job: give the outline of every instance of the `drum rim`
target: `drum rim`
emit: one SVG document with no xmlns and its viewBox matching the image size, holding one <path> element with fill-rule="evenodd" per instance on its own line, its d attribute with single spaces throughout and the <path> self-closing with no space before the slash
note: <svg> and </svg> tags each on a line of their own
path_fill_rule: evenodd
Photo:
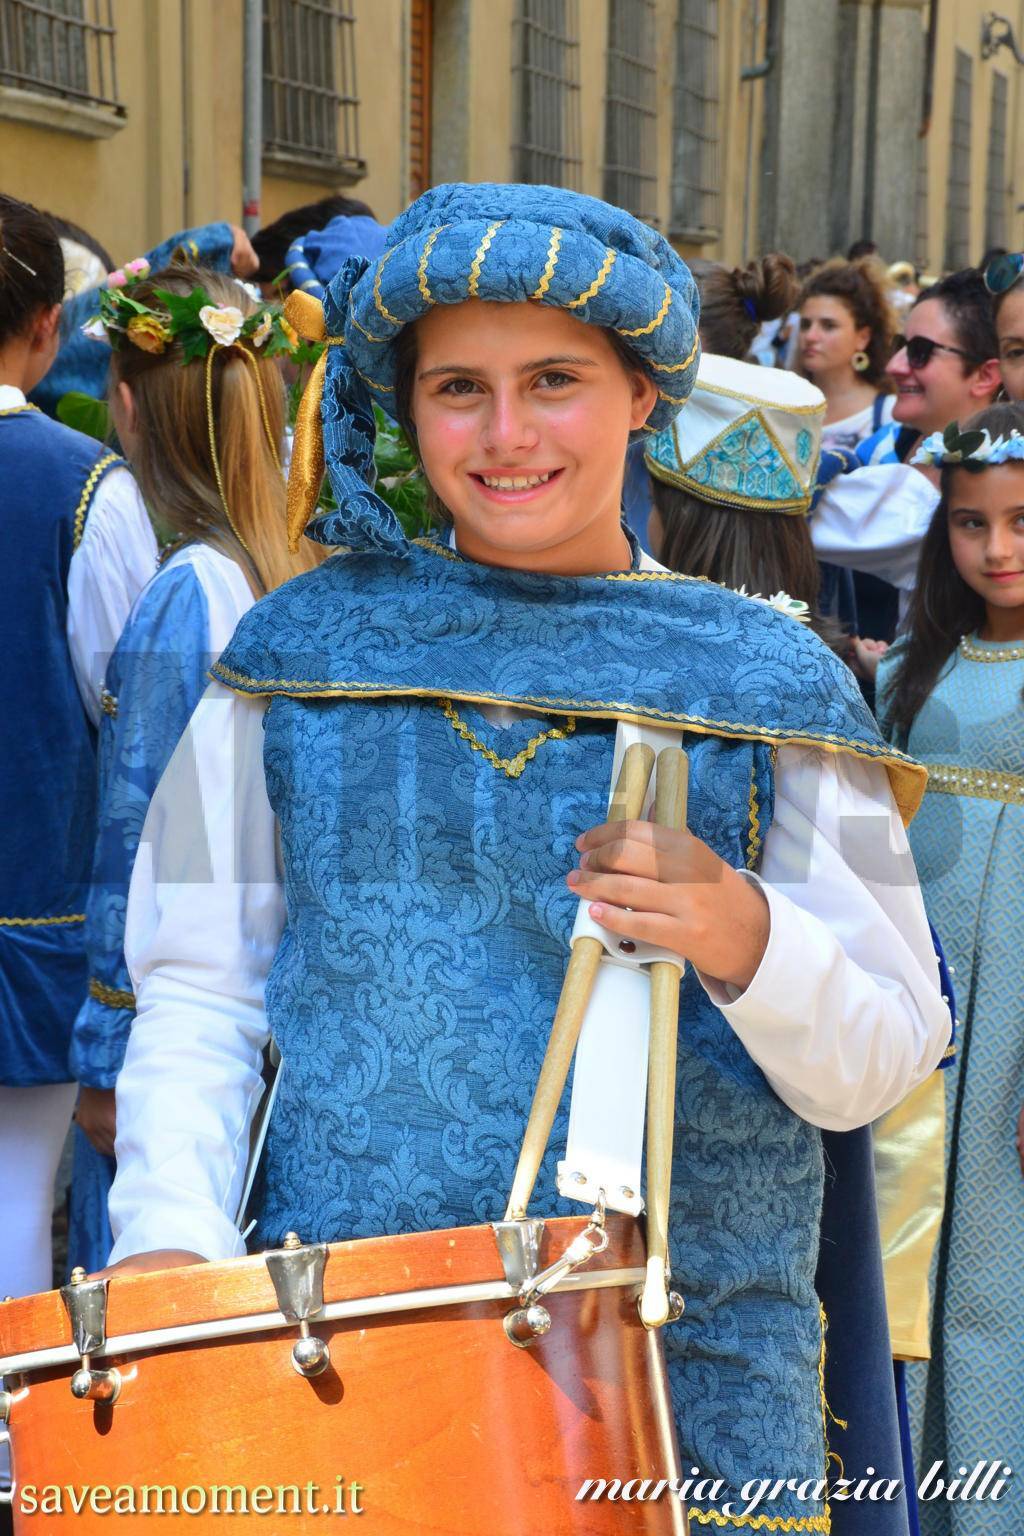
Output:
<svg viewBox="0 0 1024 1536">
<path fill-rule="evenodd" d="M 437 1308 L 514 1300 L 517 1293 L 505 1280 L 492 1280 L 351 1298 L 327 1303 L 312 1321 L 316 1325 Z M 94 1359 L 141 1353 L 183 1344 L 211 1342 L 247 1334 L 293 1329 L 296 1325 L 277 1310 L 168 1326 L 109 1337 Z M 553 1294 L 594 1290 L 643 1288 L 645 1268 L 630 1267 L 570 1273 L 553 1290 Z M 0 1357 L 0 1378 L 79 1363 L 79 1355 L 70 1343 Z"/>
</svg>

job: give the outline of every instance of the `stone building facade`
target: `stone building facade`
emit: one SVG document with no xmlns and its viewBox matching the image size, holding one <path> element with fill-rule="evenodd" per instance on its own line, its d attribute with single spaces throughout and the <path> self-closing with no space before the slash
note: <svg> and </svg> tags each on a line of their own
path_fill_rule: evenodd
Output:
<svg viewBox="0 0 1024 1536">
<path fill-rule="evenodd" d="M 616 200 L 660 227 L 683 252 L 737 262 L 776 246 L 804 259 L 846 249 L 853 239 L 872 238 L 888 260 L 906 257 L 933 271 L 979 259 L 987 245 L 1021 246 L 1024 235 L 1018 165 L 1024 164 L 1024 0 L 1001 0 L 1008 12 L 992 13 L 990 0 L 215 0 L 0 0 L 0 185 L 89 227 L 122 261 L 176 229 L 218 218 L 242 221 L 247 12 L 262 3 L 262 117 L 247 123 L 262 145 L 259 218 L 265 223 L 289 207 L 348 188 L 388 221 L 426 185 L 445 179 L 552 180 Z"/>
</svg>

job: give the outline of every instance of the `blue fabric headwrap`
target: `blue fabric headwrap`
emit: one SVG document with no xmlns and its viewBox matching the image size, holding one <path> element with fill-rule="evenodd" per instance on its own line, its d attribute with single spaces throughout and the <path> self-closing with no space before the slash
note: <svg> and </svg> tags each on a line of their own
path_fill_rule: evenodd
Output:
<svg viewBox="0 0 1024 1536">
<path fill-rule="evenodd" d="M 385 250 L 375 264 L 351 257 L 330 283 L 323 303 L 327 338 L 338 343 L 328 347 L 322 406 L 324 455 L 338 509 L 313 522 L 307 532 L 322 543 L 402 553 L 409 544 L 392 510 L 372 492 L 374 431 L 371 399 L 392 416 L 395 412 L 396 340 L 404 328 L 437 304 L 457 304 L 471 298 L 509 302 L 535 301 L 565 309 L 582 321 L 617 331 L 658 385 L 658 400 L 643 431 L 657 431 L 669 423 L 694 386 L 699 358 L 697 290 L 688 269 L 664 237 L 626 212 L 594 198 L 556 187 L 510 184 L 452 184 L 435 187 L 416 200 L 389 228 Z"/>
<path fill-rule="evenodd" d="M 338 272 L 347 257 L 360 256 L 374 261 L 385 249 L 387 228 L 368 215 L 341 215 L 332 220 L 321 230 L 314 230 L 294 240 L 287 252 L 287 266 L 292 287 L 323 299 L 326 287 Z"/>
</svg>

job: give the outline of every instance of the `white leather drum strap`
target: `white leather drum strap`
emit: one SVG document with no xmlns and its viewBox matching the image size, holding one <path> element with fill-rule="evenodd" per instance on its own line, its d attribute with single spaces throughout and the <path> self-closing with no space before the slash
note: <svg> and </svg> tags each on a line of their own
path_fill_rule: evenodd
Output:
<svg viewBox="0 0 1024 1536">
<path fill-rule="evenodd" d="M 558 1193 L 592 1207 L 603 1189 L 608 1208 L 635 1215 L 643 1209 L 641 1170 L 646 1103 L 650 989 L 648 965 L 663 958 L 680 965 L 678 955 L 638 942 L 630 954 L 622 951 L 620 937 L 595 923 L 581 900 L 573 932 L 573 940 L 582 935 L 597 937 L 605 948 L 575 1053 L 566 1154 L 557 1166 Z M 657 752 L 682 744 L 679 730 L 642 727 L 619 722 L 610 784 L 615 784 L 624 752 L 635 742 L 645 742 Z M 647 816 L 653 803 L 655 783 L 653 774 L 643 815 Z"/>
</svg>

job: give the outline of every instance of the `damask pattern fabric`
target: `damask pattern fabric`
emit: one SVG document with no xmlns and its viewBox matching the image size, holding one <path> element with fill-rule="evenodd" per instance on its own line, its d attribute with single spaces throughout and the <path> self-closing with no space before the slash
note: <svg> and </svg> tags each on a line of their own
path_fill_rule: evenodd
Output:
<svg viewBox="0 0 1024 1536">
<path fill-rule="evenodd" d="M 434 700 L 346 701 L 275 698 L 267 711 L 265 765 L 285 855 L 288 925 L 266 989 L 267 1018 L 284 1060 L 266 1151 L 254 1244 L 274 1247 L 291 1227 L 317 1241 L 489 1221 L 504 1207 L 562 976 L 577 901 L 563 880 L 577 834 L 603 817 L 615 735 L 611 722 L 583 721 L 566 740 L 549 739 L 515 780 L 496 769 L 458 735 Z M 752 1475 L 821 1477 L 825 1455 L 818 1376 L 821 1336 L 814 1279 L 822 1182 L 821 1134 L 782 1104 L 692 973 L 683 986 L 672 1230 L 672 1269 L 687 1298 L 686 1315 L 665 1337 L 684 1455 L 737 1489 Z M 709 737 L 690 740 L 690 827 L 733 864 L 744 863 L 753 784 L 763 828 L 771 824 L 771 748 Z M 500 730 L 469 704 L 459 711 L 481 743 L 508 757 L 553 722 L 537 715 Z M 556 1147 L 566 1134 L 563 1104 L 538 1187 L 553 1190 Z M 794 1499 L 778 1507 L 794 1519 L 820 1518 L 821 1507 Z M 537 1214 L 569 1213 L 569 1203 L 538 1197 Z"/>
<path fill-rule="evenodd" d="M 886 761 L 899 809 L 907 820 L 918 802 L 924 777 L 913 763 L 882 742 L 850 673 L 813 635 L 769 607 L 701 580 L 644 572 L 598 577 L 565 578 L 484 568 L 432 545 L 413 547 L 401 562 L 361 554 L 332 559 L 257 604 L 211 671 L 231 689 L 258 694 L 443 697 L 514 703 L 543 712 L 614 718 L 635 716 L 741 738 L 804 742 Z"/>
<path fill-rule="evenodd" d="M 1019 959 L 1024 924 L 1024 806 L 1000 799 L 998 788 L 991 796 L 929 792 L 909 834 L 928 911 L 954 969 L 961 1029 L 957 1062 L 944 1074 L 947 1098 L 947 1200 L 935 1271 L 931 1362 L 908 1367 L 908 1383 L 918 1425 L 923 1413 L 922 1472 L 938 1459 L 954 1469 L 998 1457 L 1014 1469 L 1024 1466 L 1024 1430 L 1011 1384 L 1024 1379 L 1024 1296 L 1020 1273 L 1024 1249 L 1024 1182 L 1013 1138 L 1024 1097 L 1024 974 Z M 980 770 L 998 782 L 1001 774 L 1019 775 L 1024 757 L 1024 660 L 970 660 L 957 651 L 909 732 L 909 748 L 927 764 Z M 1017 1536 L 1021 1526 L 1020 1495 L 982 1505 L 929 1501 L 921 1506 L 922 1536 Z M 880 697 L 891 678 L 897 661 L 888 661 L 880 672 Z M 975 650 L 996 659 L 1001 648 L 973 640 Z"/>
<path fill-rule="evenodd" d="M 772 743 L 778 739 L 818 741 L 870 756 L 886 756 L 857 692 L 826 648 L 781 614 L 709 584 L 640 573 L 573 580 L 485 569 L 431 546 L 397 562 L 369 555 L 340 557 L 273 594 L 246 616 L 214 674 L 240 691 L 272 694 L 264 735 L 268 791 L 282 831 L 288 922 L 266 990 L 268 1021 L 285 1060 L 258 1200 L 257 1244 L 273 1244 L 295 1226 L 310 1237 L 339 1238 L 487 1220 L 503 1208 L 542 1051 L 558 996 L 575 901 L 563 880 L 576 834 L 603 817 L 617 716 L 693 719 L 689 826 L 734 866 L 746 863 L 753 802 L 763 835 L 772 820 Z M 814 1279 L 822 1189 L 821 1133 L 786 1108 L 693 975 L 684 984 L 672 1229 L 673 1267 L 687 1296 L 687 1313 L 667 1343 L 684 1455 L 736 1488 L 754 1474 L 823 1476 L 825 1452 L 819 1380 L 821 1329 Z M 544 743 L 519 779 L 510 779 L 455 732 L 441 705 L 449 693 L 478 741 L 505 758 L 570 712 L 578 719 L 574 734 Z M 791 1496 L 781 1507 L 796 1529 L 827 1530 L 825 1510 Z M 475 705 L 500 698 L 523 706 L 523 719 L 499 733 Z"/>
</svg>

